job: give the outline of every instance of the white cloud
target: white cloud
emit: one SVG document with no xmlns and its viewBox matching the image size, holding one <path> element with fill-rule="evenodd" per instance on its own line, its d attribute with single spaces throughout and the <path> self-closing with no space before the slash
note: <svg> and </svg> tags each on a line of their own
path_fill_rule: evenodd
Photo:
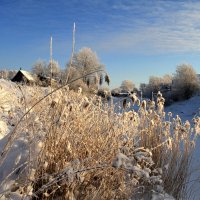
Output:
<svg viewBox="0 0 200 200">
<path fill-rule="evenodd" d="M 118 18 L 119 26 L 123 28 L 109 33 L 99 41 L 98 48 L 108 51 L 128 50 L 132 52 L 152 54 L 163 53 L 200 52 L 200 1 L 182 1 L 178 2 L 170 1 L 150 1 L 146 5 L 143 1 L 139 4 L 121 1 L 111 7 L 118 11 L 119 15 L 114 15 L 113 18 Z M 125 11 L 125 12 L 127 14 L 125 18 L 121 13 Z"/>
<path fill-rule="evenodd" d="M 23 32 L 29 32 L 29 29 L 40 31 L 52 32 L 57 34 L 61 41 L 59 45 L 63 46 L 62 41 L 67 38 L 71 43 L 71 27 L 74 21 L 77 22 L 76 46 L 89 46 L 98 51 L 102 50 L 114 52 L 125 51 L 149 54 L 183 52 L 200 52 L 200 1 L 196 1 L 192 0 L 188 1 L 184 0 L 177 1 L 171 0 L 140 0 L 136 1 L 124 0 L 87 0 L 83 1 L 77 0 L 67 1 L 63 0 L 59 0 L 58 3 L 54 1 L 42 1 L 38 4 L 31 0 L 19 0 L 18 5 L 17 3 L 4 6 L 0 4 L 0 9 L 2 12 L 0 16 L 5 18 L 9 22 L 13 20 L 17 30 L 20 26 Z M 7 13 L 10 13 L 8 17 Z M 6 23 L 4 22 L 3 27 Z"/>
</svg>

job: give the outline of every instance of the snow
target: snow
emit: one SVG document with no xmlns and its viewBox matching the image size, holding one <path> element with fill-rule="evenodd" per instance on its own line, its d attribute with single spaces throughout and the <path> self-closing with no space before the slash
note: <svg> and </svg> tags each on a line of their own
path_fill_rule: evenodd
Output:
<svg viewBox="0 0 200 200">
<path fill-rule="evenodd" d="M 35 81 L 31 74 L 28 72 L 24 70 L 20 70 L 25 76 L 29 81 Z"/>
<path fill-rule="evenodd" d="M 4 191 L 5 190 L 10 189 L 14 182 L 12 181 L 16 179 L 23 168 L 19 166 L 25 166 L 25 163 L 27 159 L 28 153 L 28 143 L 23 137 L 19 137 L 21 138 L 17 139 L 9 152 L 9 153 L 7 156 L 7 158 L 0 167 L 0 182 L 1 184 L 3 180 L 3 184 L 0 185 L 0 192 Z M 7 136 L 0 140 L 0 152 L 2 152 L 2 148 L 3 148 L 8 138 L 8 134 Z M 17 168 L 18 168 L 18 170 L 14 170 Z"/>
<path fill-rule="evenodd" d="M 184 121 L 189 120 L 191 123 L 194 116 L 199 114 L 200 104 L 200 96 L 195 96 L 190 99 L 185 101 L 177 102 L 165 108 L 165 112 L 172 112 L 173 114 L 173 116 L 179 115 L 183 122 Z"/>
<path fill-rule="evenodd" d="M 4 138 L 7 134 L 8 130 L 7 123 L 3 121 L 0 121 L 0 139 Z"/>
<path fill-rule="evenodd" d="M 165 108 L 165 112 L 172 112 L 174 118 L 177 115 L 179 115 L 183 123 L 184 122 L 187 120 L 192 124 L 192 119 L 197 116 L 200 116 L 200 96 L 195 96 L 188 100 L 180 102 L 177 102 Z M 200 189 L 199 191 L 200 185 L 200 136 L 198 136 L 195 147 L 194 154 L 192 162 L 191 170 L 192 174 L 188 187 L 188 188 L 192 188 L 192 192 L 194 196 L 193 200 L 199 200 L 200 198 Z M 197 179 L 199 180 L 194 182 L 193 180 L 195 180 Z"/>
<path fill-rule="evenodd" d="M 13 82 L 0 79 L 0 154 L 2 151 L 9 138 L 10 134 L 16 123 L 16 121 L 20 119 L 24 111 L 22 110 L 20 105 L 22 101 L 23 96 L 23 92 L 29 97 L 33 93 L 33 88 L 29 87 L 23 86 L 23 91 L 20 89 L 20 86 Z M 21 133 L 19 137 L 15 141 L 12 146 L 4 162 L 0 167 L 0 199 L 20 199 L 22 198 L 19 194 L 14 192 L 10 193 L 9 191 L 13 190 L 15 188 L 16 180 L 19 176 L 19 175 L 25 168 L 27 164 L 27 158 L 29 155 L 30 142 L 27 139 L 26 133 Z M 40 144 L 37 144 L 37 141 L 34 141 L 33 150 L 35 148 L 35 152 L 40 150 Z M 3 197 L 1 193 L 4 191 L 8 191 Z"/>
</svg>

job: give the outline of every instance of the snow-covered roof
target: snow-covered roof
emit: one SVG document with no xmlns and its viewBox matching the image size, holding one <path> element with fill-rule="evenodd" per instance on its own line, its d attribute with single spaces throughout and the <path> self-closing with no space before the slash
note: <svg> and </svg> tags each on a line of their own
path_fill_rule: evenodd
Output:
<svg viewBox="0 0 200 200">
<path fill-rule="evenodd" d="M 35 81 L 32 75 L 28 72 L 24 70 L 18 70 L 30 81 Z"/>
</svg>

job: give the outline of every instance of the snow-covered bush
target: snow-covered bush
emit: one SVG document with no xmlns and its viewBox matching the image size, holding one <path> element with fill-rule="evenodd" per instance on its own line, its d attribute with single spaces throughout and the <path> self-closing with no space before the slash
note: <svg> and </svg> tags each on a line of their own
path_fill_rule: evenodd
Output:
<svg viewBox="0 0 200 200">
<path fill-rule="evenodd" d="M 182 99 L 188 99 L 198 92 L 200 87 L 197 75 L 195 71 L 191 65 L 183 64 L 178 66 L 177 65 L 176 73 L 173 80 L 172 90 L 173 92 L 173 99 L 177 100 Z"/>
</svg>

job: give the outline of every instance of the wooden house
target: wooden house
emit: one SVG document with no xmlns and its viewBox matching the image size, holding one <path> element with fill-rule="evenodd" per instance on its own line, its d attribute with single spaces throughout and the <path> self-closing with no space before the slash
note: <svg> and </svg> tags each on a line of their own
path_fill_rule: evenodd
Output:
<svg viewBox="0 0 200 200">
<path fill-rule="evenodd" d="M 20 69 L 16 74 L 11 80 L 11 81 L 16 82 L 25 83 L 23 84 L 28 84 L 30 85 L 35 83 L 35 80 L 33 76 L 28 72 L 24 70 L 22 70 Z"/>
</svg>

